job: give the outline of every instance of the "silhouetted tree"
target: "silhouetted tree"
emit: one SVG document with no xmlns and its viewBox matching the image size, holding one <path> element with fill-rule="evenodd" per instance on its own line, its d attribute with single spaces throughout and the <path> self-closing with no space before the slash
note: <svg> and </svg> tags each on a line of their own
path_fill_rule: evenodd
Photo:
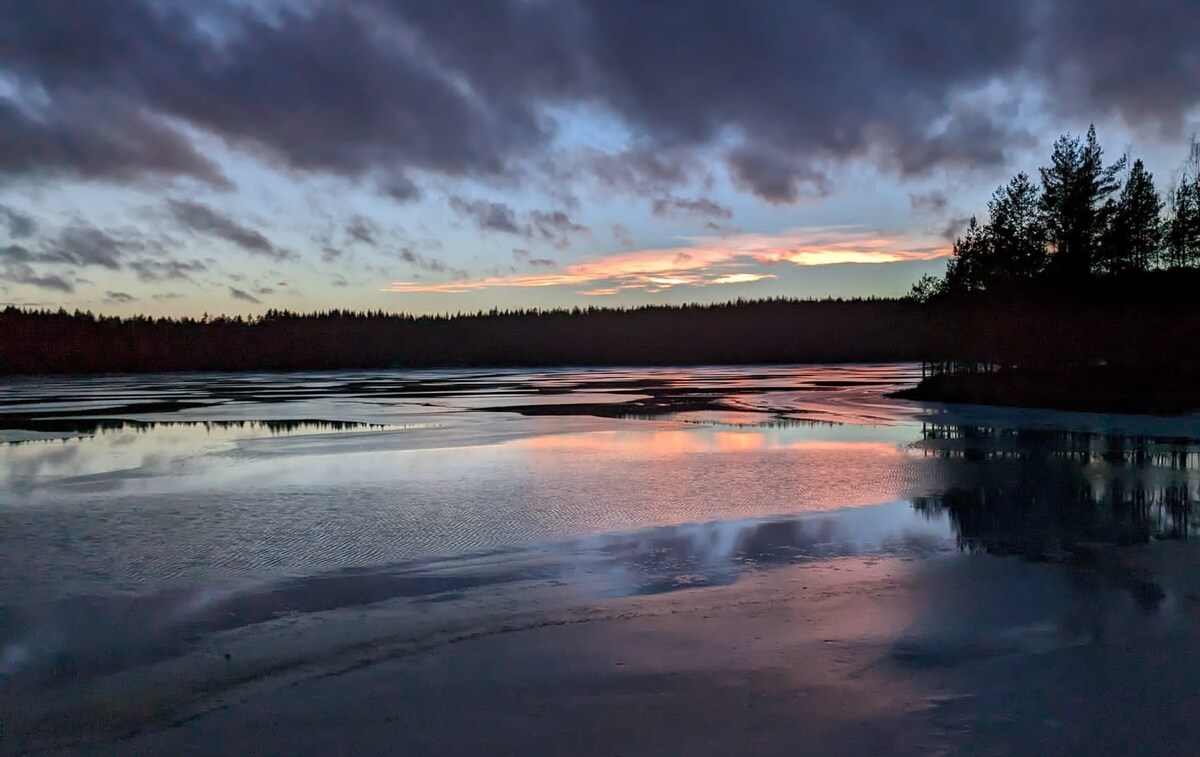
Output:
<svg viewBox="0 0 1200 757">
<path fill-rule="evenodd" d="M 943 279 L 927 274 L 923 274 L 912 286 L 907 296 L 908 299 L 918 302 L 923 303 L 929 302 L 941 294 L 945 291 L 945 283 Z"/>
<path fill-rule="evenodd" d="M 1102 246 L 1100 263 L 1105 270 L 1112 273 L 1123 273 L 1148 270 L 1158 259 L 1163 237 L 1161 214 L 1163 203 L 1153 185 L 1153 175 L 1145 170 L 1142 160 L 1136 160 L 1109 217 Z"/>
<path fill-rule="evenodd" d="M 1106 202 L 1120 185 L 1117 178 L 1127 164 L 1124 157 L 1106 168 L 1103 162 L 1103 151 L 1097 141 L 1094 126 L 1090 126 L 1084 142 L 1066 133 L 1056 141 L 1051 158 L 1051 165 L 1040 169 L 1043 190 L 1041 208 L 1049 240 L 1054 249 L 1054 268 L 1068 277 L 1075 278 L 1087 276 L 1094 270 L 1099 246 L 1105 227 L 1106 213 L 1114 208 Z"/>
<path fill-rule="evenodd" d="M 1040 273 L 1046 265 L 1046 229 L 1039 208 L 1039 191 L 1026 173 L 1021 172 L 1006 185 L 997 189 L 988 204 L 989 220 L 987 227 L 989 261 L 985 268 L 989 279 L 1028 279 Z"/>
<path fill-rule="evenodd" d="M 1200 264 L 1200 142 L 1193 136 L 1188 157 L 1175 188 L 1170 197 L 1170 217 L 1167 223 L 1164 262 L 1166 266 L 1174 268 L 1191 267 Z"/>
<path fill-rule="evenodd" d="M 978 223 L 976 217 L 972 216 L 965 234 L 956 240 L 953 247 L 953 256 L 948 264 L 944 288 L 949 292 L 963 292 L 976 291 L 983 288 L 990 254 L 986 229 Z"/>
</svg>

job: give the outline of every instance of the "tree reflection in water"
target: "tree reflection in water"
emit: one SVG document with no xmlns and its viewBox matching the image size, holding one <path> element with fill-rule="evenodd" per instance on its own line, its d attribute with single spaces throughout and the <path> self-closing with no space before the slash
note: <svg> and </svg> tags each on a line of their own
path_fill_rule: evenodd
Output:
<svg viewBox="0 0 1200 757">
<path fill-rule="evenodd" d="M 1068 553 L 1075 555 L 1094 549 L 1097 544 L 1131 545 L 1157 538 L 1183 539 L 1195 533 L 1200 525 L 1194 505 L 1200 493 L 1200 446 L 1189 440 L 1064 431 L 1018 430 L 986 427 L 925 424 L 918 447 L 926 456 L 939 460 L 941 491 L 927 492 L 913 498 L 914 508 L 927 514 L 947 513 L 953 522 L 961 548 L 1042 558 Z"/>
</svg>

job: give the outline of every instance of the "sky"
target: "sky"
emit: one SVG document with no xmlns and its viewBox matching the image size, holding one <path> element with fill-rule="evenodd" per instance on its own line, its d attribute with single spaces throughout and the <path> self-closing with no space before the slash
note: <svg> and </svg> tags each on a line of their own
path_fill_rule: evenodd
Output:
<svg viewBox="0 0 1200 757">
<path fill-rule="evenodd" d="M 1109 155 L 1142 157 L 1164 190 L 1184 160 L 1189 136 L 1200 129 L 1200 4 L 1192 0 L 843 0 L 824 2 L 761 0 L 92 0 L 0 0 L 0 304 L 89 310 L 112 314 L 190 315 L 341 308 L 436 313 L 512 307 L 619 306 L 769 297 L 902 295 L 922 273 L 942 273 L 954 236 L 1008 176 L 1044 165 L 1057 134 L 1083 132 L 1093 122 Z"/>
</svg>

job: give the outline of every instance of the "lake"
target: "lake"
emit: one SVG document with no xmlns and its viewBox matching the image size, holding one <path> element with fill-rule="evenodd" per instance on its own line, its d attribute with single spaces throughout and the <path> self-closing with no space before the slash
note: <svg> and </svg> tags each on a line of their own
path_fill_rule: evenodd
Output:
<svg viewBox="0 0 1200 757">
<path fill-rule="evenodd" d="M 372 606 L 387 601 L 451 605 L 473 590 L 503 593 L 532 581 L 567 588 L 576 599 L 648 596 L 730 584 L 778 568 L 855 557 L 953 562 L 971 556 L 1059 564 L 1100 545 L 1136 545 L 1194 535 L 1200 483 L 1200 425 L 1194 417 L 1160 418 L 924 405 L 886 397 L 920 377 L 915 364 L 485 371 L 464 370 L 9 379 L 0 390 L 0 683 L 12 690 L 63 684 L 186 654 L 206 637 L 287 617 Z M 1152 581 L 1131 580 L 1117 587 L 1141 612 L 1154 613 L 1173 600 Z"/>
</svg>

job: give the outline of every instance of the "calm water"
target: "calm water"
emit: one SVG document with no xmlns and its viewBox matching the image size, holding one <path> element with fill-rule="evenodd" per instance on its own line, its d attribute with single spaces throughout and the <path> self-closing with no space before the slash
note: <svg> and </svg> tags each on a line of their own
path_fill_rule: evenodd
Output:
<svg viewBox="0 0 1200 757">
<path fill-rule="evenodd" d="M 289 375 L 163 376 L 9 382 L 0 388 L 0 678 L 48 668 L 69 676 L 150 649 L 165 636 L 215 631 L 277 616 L 414 596 L 443 597 L 466 588 L 538 577 L 577 581 L 599 595 L 644 594 L 733 581 L 748 571 L 841 555 L 949 556 L 975 552 L 1053 559 L 1091 542 L 1138 543 L 1194 533 L 1200 478 L 1200 426 L 1194 418 L 1160 419 L 924 406 L 889 400 L 885 393 L 915 380 L 914 366 L 519 371 L 460 371 Z"/>
</svg>

